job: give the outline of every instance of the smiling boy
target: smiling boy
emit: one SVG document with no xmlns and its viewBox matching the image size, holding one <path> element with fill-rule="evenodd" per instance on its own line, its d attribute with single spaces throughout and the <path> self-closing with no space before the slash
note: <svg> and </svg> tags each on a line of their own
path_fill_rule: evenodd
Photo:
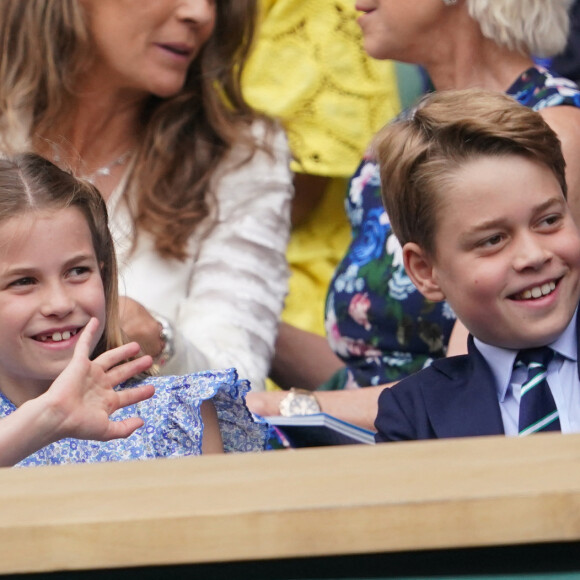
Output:
<svg viewBox="0 0 580 580">
<path fill-rule="evenodd" d="M 503 434 L 520 435 L 545 430 L 580 431 L 580 390 L 576 312 L 580 295 L 580 236 L 566 203 L 565 165 L 558 138 L 539 115 L 503 94 L 474 90 L 440 92 L 426 98 L 411 118 L 385 127 L 374 143 L 380 165 L 383 198 L 393 229 L 403 247 L 404 264 L 410 278 L 424 296 L 433 301 L 447 300 L 470 333 L 468 355 L 437 360 L 429 367 L 381 393 L 376 424 L 378 441 Z M 532 360 L 528 374 L 529 357 L 541 351 L 551 362 Z M 532 403 L 535 411 L 544 413 L 530 423 L 528 415 Z"/>
</svg>

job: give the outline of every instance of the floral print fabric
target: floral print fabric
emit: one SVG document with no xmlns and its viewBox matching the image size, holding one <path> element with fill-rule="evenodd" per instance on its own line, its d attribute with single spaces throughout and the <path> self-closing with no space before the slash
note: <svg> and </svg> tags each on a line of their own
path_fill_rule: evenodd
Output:
<svg viewBox="0 0 580 580">
<path fill-rule="evenodd" d="M 150 399 L 117 411 L 110 418 L 120 420 L 133 416 L 140 416 L 146 424 L 127 438 L 105 442 L 71 439 L 64 439 L 51 444 L 22 460 L 17 466 L 24 466 L 148 459 L 160 457 L 172 457 L 201 454 L 201 445 L 203 430 L 200 407 L 202 401 L 211 399 L 216 409 L 225 452 L 260 451 L 264 449 L 269 433 L 268 426 L 254 422 L 244 402 L 250 384 L 244 380 L 239 380 L 234 369 L 222 371 L 210 371 L 181 376 L 169 376 L 149 377 L 141 381 L 130 381 L 116 388 L 130 388 L 145 383 L 155 385 L 155 395 Z M 15 406 L 0 392 L 0 416 L 4 417 L 15 411 Z"/>
<path fill-rule="evenodd" d="M 454 313 L 446 303 L 433 303 L 425 299 L 416 289 L 407 275 L 403 266 L 401 246 L 392 232 L 388 216 L 382 205 L 378 165 L 368 154 L 363 160 L 350 182 L 345 204 L 352 230 L 352 240 L 346 255 L 336 271 L 329 290 L 326 305 L 326 332 L 331 347 L 346 364 L 350 375 L 346 387 L 378 385 L 399 380 L 428 365 L 433 358 L 444 356 L 455 319 Z M 580 107 L 580 91 L 573 82 L 554 76 L 544 68 L 534 67 L 524 72 L 507 92 L 521 103 L 536 110 L 549 106 L 566 105 Z"/>
</svg>

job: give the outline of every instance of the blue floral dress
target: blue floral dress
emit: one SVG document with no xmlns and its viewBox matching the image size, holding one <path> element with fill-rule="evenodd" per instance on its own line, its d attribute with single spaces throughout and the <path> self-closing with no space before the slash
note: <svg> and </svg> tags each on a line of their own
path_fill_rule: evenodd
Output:
<svg viewBox="0 0 580 580">
<path fill-rule="evenodd" d="M 434 303 L 427 300 L 418 292 L 405 272 L 400 244 L 392 232 L 388 216 L 382 205 L 378 164 L 367 154 L 350 182 L 345 205 L 352 229 L 352 240 L 346 255 L 336 271 L 330 286 L 326 304 L 326 331 L 330 346 L 345 363 L 350 375 L 346 387 L 378 385 L 399 380 L 429 364 L 433 358 L 444 356 L 456 316 L 446 302 Z M 540 66 L 526 70 L 506 92 L 522 104 L 537 110 L 551 106 L 565 105 L 580 107 L 580 90 L 573 82 L 553 75 Z"/>
<path fill-rule="evenodd" d="M 163 457 L 174 457 L 190 455 L 200 455 L 203 430 L 200 407 L 202 401 L 211 399 L 216 409 L 225 452 L 244 452 L 264 450 L 269 434 L 269 426 L 254 422 L 245 404 L 245 395 L 249 389 L 249 382 L 239 379 L 234 368 L 223 371 L 210 371 L 181 376 L 168 376 L 150 377 L 140 381 L 131 381 L 117 388 L 128 388 L 144 384 L 153 384 L 157 390 L 152 398 L 132 406 L 120 409 L 110 417 L 116 421 L 135 416 L 141 417 L 145 424 L 126 439 L 117 439 L 106 442 L 72 439 L 63 439 L 47 446 L 22 460 L 17 466 L 48 465 L 70 463 L 84 463 L 129 460 L 139 460 Z M 0 417 L 5 417 L 15 410 L 14 404 L 0 392 Z"/>
</svg>

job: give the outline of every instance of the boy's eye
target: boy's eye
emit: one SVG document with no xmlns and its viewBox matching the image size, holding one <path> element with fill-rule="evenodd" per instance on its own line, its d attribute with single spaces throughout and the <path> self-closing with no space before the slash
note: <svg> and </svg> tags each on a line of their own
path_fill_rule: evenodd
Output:
<svg viewBox="0 0 580 580">
<path fill-rule="evenodd" d="M 492 236 L 491 236 L 479 243 L 480 247 L 491 247 L 497 245 L 501 243 L 504 237 L 500 234 L 496 234 Z"/>
<path fill-rule="evenodd" d="M 31 277 L 24 277 L 13 281 L 9 284 L 9 286 L 14 287 L 19 287 L 31 285 L 35 283 L 35 280 Z"/>
<path fill-rule="evenodd" d="M 541 224 L 544 224 L 550 226 L 554 225 L 560 222 L 562 218 L 563 217 L 559 214 L 553 214 L 546 217 L 541 220 Z"/>
</svg>

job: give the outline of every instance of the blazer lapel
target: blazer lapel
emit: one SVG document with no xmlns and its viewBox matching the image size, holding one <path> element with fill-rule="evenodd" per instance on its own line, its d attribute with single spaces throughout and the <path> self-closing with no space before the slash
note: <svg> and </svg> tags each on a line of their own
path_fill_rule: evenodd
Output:
<svg viewBox="0 0 580 580">
<path fill-rule="evenodd" d="M 456 357 L 434 361 L 433 366 L 442 375 L 440 380 L 422 387 L 427 413 L 433 429 L 438 438 L 505 434 L 492 371 L 483 357 L 476 348 L 470 335 L 468 356 Z"/>
</svg>

